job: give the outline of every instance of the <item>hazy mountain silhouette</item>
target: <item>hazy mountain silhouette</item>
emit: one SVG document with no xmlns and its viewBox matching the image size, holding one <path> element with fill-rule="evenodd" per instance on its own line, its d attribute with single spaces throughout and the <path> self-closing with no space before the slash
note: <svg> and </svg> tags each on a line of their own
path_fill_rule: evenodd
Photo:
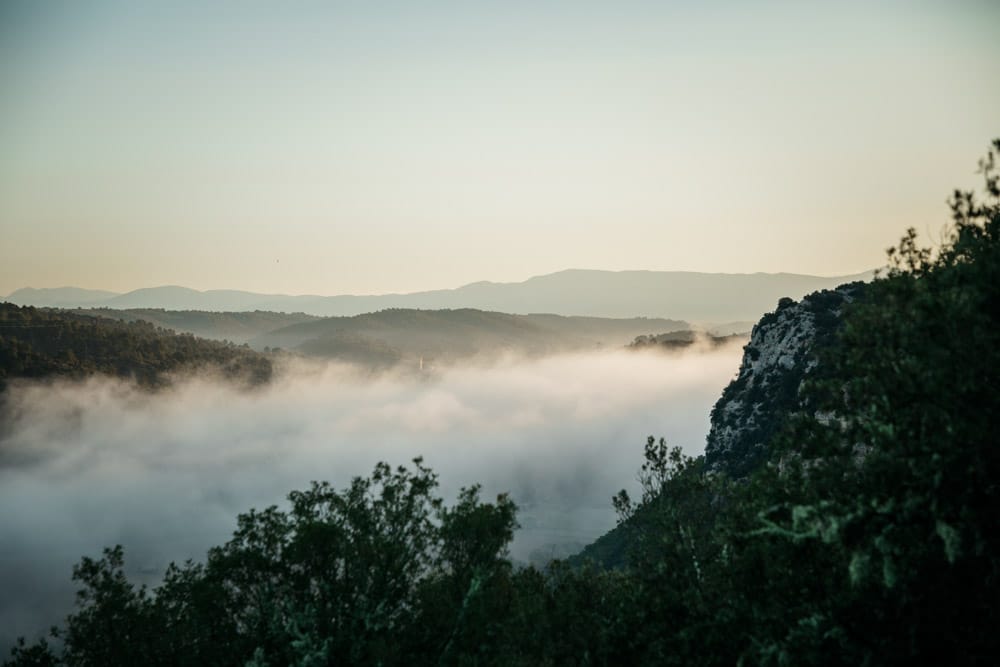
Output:
<svg viewBox="0 0 1000 667">
<path fill-rule="evenodd" d="M 72 308 L 92 305 L 105 302 L 109 299 L 118 296 L 115 292 L 72 287 L 46 288 L 39 289 L 27 287 L 19 289 L 7 296 L 5 300 L 16 304 L 66 308 Z"/>
<path fill-rule="evenodd" d="M 294 306 L 299 302 L 307 303 L 324 297 L 308 296 L 268 295 L 236 290 L 210 290 L 204 292 L 177 286 L 165 286 L 140 289 L 124 294 L 115 296 L 100 305 L 111 308 L 162 308 L 168 310 L 196 310 L 226 312 L 261 310 L 277 312 L 307 312 Z"/>
<path fill-rule="evenodd" d="M 349 316 L 391 308 L 446 309 L 470 308 L 520 314 L 547 312 L 565 315 L 604 317 L 665 317 L 695 321 L 725 322 L 737 320 L 755 320 L 781 297 L 799 298 L 816 290 L 833 288 L 847 282 L 871 279 L 872 272 L 845 276 L 825 277 L 786 273 L 722 274 L 688 272 L 567 270 L 515 283 L 476 282 L 454 289 L 428 291 L 405 294 L 319 296 L 315 295 L 272 295 L 230 290 L 199 291 L 175 286 L 140 289 L 123 294 L 65 288 L 54 290 L 19 289 L 7 298 L 14 303 L 59 307 L 159 308 L 180 310 L 301 312 L 319 316 Z"/>
</svg>

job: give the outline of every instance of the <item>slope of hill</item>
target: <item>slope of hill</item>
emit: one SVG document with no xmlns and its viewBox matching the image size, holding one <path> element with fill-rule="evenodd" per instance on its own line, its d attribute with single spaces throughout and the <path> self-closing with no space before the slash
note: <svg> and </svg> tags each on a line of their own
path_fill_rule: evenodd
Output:
<svg viewBox="0 0 1000 667">
<path fill-rule="evenodd" d="M 219 371 L 223 376 L 256 385 L 271 378 L 272 366 L 268 357 L 244 347 L 203 339 L 158 328 L 147 322 L 128 322 L 61 311 L 49 311 L 0 302 L 0 389 L 11 379 L 60 377 L 81 378 L 95 373 L 135 379 L 141 385 L 156 386 L 166 383 L 170 372 L 194 369 Z"/>
<path fill-rule="evenodd" d="M 8 300 L 24 305 L 70 307 L 153 308 L 224 311 L 262 310 L 285 312 L 302 312 L 319 316 L 349 316 L 392 308 L 429 309 L 454 309 L 469 308 L 510 313 L 555 313 L 563 315 L 606 317 L 667 317 L 703 322 L 730 322 L 736 320 L 754 320 L 782 296 L 797 297 L 848 282 L 871 279 L 871 272 L 851 276 L 825 277 L 783 273 L 723 274 L 688 272 L 567 270 L 514 283 L 477 282 L 457 288 L 413 293 L 363 296 L 270 295 L 228 290 L 197 291 L 181 287 L 147 288 L 95 300 L 91 294 L 74 295 L 60 290 L 17 290 Z"/>
<path fill-rule="evenodd" d="M 317 320 L 318 317 L 301 313 L 283 313 L 267 311 L 216 312 L 206 311 L 150 309 L 117 309 L 105 307 L 101 308 L 77 309 L 73 313 L 127 321 L 146 321 L 156 326 L 184 333 L 190 333 L 203 338 L 243 343 L 268 332 L 295 324 Z"/>
<path fill-rule="evenodd" d="M 689 328 L 687 323 L 675 320 L 635 318 L 629 319 L 608 319 L 549 315 L 515 315 L 469 309 L 437 310 L 391 309 L 352 317 L 332 317 L 284 327 L 253 339 L 250 344 L 256 348 L 273 347 L 296 350 L 312 355 L 346 358 L 353 361 L 370 361 L 376 365 L 384 365 L 391 360 L 415 360 L 421 357 L 443 362 L 478 356 L 494 357 L 506 353 L 537 355 L 609 347 L 622 347 L 638 335 Z"/>
<path fill-rule="evenodd" d="M 727 385 L 712 410 L 704 458 L 706 469 L 712 472 L 722 472 L 732 479 L 744 479 L 765 461 L 768 453 L 766 446 L 784 424 L 789 416 L 803 409 L 800 390 L 803 381 L 817 370 L 817 354 L 822 347 L 833 343 L 836 332 L 841 325 L 843 306 L 864 295 L 865 284 L 859 282 L 813 293 L 796 302 L 789 298 L 780 299 L 775 310 L 764 315 L 753 328 L 736 378 Z M 620 524 L 569 560 L 578 565 L 590 560 L 609 567 L 621 567 L 625 561 L 628 527 Z M 690 340 L 691 332 L 676 333 L 638 339 L 630 348 L 644 348 L 682 344 Z"/>
</svg>

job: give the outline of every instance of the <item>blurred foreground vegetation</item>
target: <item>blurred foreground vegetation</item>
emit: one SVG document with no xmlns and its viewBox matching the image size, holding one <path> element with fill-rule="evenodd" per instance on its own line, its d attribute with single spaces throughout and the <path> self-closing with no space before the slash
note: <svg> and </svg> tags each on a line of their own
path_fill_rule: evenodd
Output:
<svg viewBox="0 0 1000 667">
<path fill-rule="evenodd" d="M 772 442 L 773 458 L 745 479 L 706 473 L 703 463 L 650 438 L 641 472 L 642 498 L 615 497 L 621 525 L 616 568 L 555 562 L 544 571 L 512 566 L 506 551 L 516 525 L 516 507 L 505 495 L 486 503 L 472 487 L 448 507 L 435 493 L 436 477 L 417 460 L 411 468 L 380 466 L 342 491 L 321 483 L 290 495 L 287 510 L 271 508 L 242 515 L 232 540 L 210 551 L 205 562 L 173 566 L 154 592 L 131 585 L 125 575 L 121 547 L 81 561 L 73 573 L 81 588 L 76 609 L 50 641 L 17 646 L 8 664 L 129 665 L 694 665 L 917 664 L 994 665 L 1000 658 L 1000 485 L 1000 450 L 997 446 L 1000 368 L 1000 192 L 995 165 L 999 140 L 982 164 L 987 190 L 983 200 L 958 192 L 951 200 L 954 222 L 947 241 L 935 252 L 919 247 L 912 230 L 890 254 L 891 269 L 845 309 L 836 342 L 821 351 L 822 371 L 807 389 L 809 410 L 792 418 Z"/>
</svg>

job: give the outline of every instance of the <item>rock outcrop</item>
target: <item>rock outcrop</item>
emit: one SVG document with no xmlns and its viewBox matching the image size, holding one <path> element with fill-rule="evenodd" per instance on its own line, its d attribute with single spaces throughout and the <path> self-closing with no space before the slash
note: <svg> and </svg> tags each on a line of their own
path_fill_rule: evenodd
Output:
<svg viewBox="0 0 1000 667">
<path fill-rule="evenodd" d="M 816 369 L 818 349 L 832 341 L 840 324 L 843 306 L 863 294 L 864 282 L 844 284 L 834 290 L 825 290 L 813 293 L 796 302 L 789 298 L 781 298 L 775 311 L 765 315 L 752 330 L 737 377 L 726 387 L 711 413 L 711 427 L 706 444 L 705 461 L 709 469 L 739 478 L 747 475 L 766 458 L 768 443 L 789 416 L 803 408 L 800 393 L 803 380 Z"/>
<path fill-rule="evenodd" d="M 856 282 L 810 294 L 798 302 L 788 298 L 781 299 L 775 311 L 764 315 L 753 328 L 736 378 L 724 389 L 711 414 L 711 428 L 707 440 L 704 461 L 708 470 L 739 479 L 747 476 L 767 459 L 769 443 L 791 414 L 807 409 L 800 392 L 804 379 L 820 376 L 824 371 L 818 356 L 824 346 L 833 344 L 842 319 L 844 305 L 863 296 L 866 283 Z M 590 560 L 609 568 L 622 567 L 627 559 L 629 522 L 617 526 L 568 560 L 572 565 L 582 565 Z"/>
</svg>

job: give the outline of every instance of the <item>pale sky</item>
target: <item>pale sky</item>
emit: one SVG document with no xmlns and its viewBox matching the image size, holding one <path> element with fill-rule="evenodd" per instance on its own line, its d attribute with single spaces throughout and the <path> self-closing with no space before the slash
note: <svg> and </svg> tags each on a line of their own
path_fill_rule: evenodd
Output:
<svg viewBox="0 0 1000 667">
<path fill-rule="evenodd" d="M 968 0 L 933 2 L 591 2 L 585 1 L 399 2 L 5 1 L 0 4 L 0 296 L 20 287 L 76 286 L 121 291 L 164 284 L 288 293 L 373 293 L 451 287 L 478 280 L 513 281 L 568 268 L 848 274 L 876 267 L 908 225 L 934 236 L 948 220 L 945 200 L 954 187 L 976 185 L 975 164 L 1000 126 L 1000 1 Z"/>
</svg>

